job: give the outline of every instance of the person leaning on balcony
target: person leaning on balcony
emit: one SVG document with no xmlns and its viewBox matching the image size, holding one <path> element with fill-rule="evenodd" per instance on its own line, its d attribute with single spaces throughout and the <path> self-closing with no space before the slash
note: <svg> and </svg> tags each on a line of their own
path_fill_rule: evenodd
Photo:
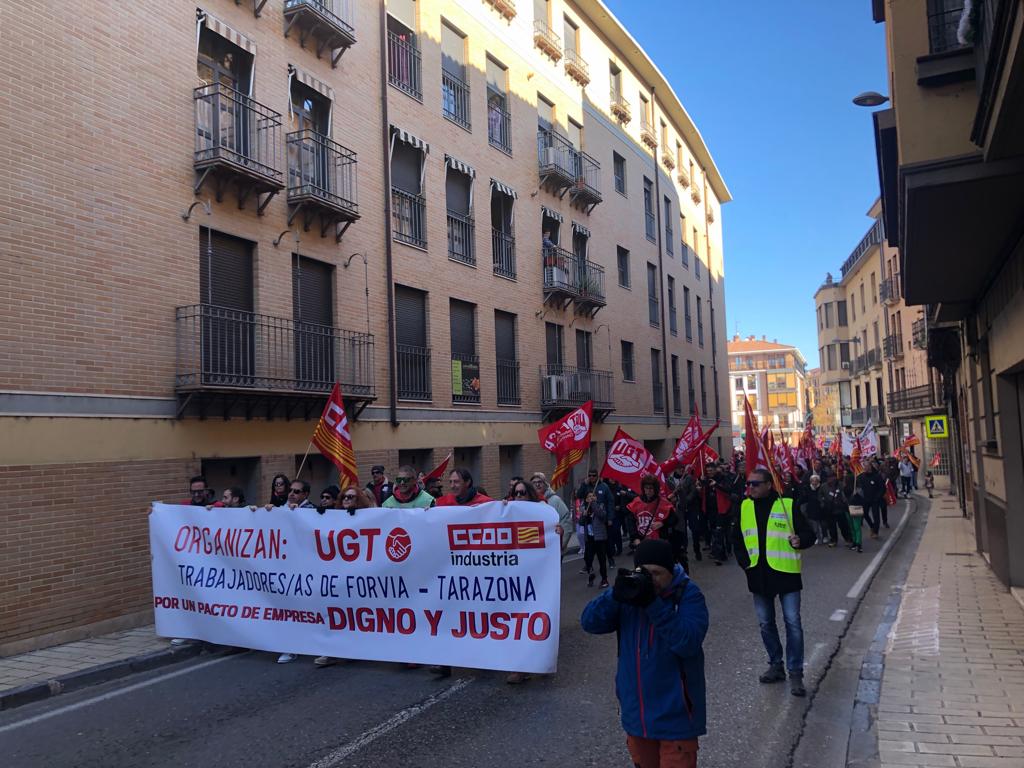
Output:
<svg viewBox="0 0 1024 768">
<path fill-rule="evenodd" d="M 408 465 L 402 465 L 398 470 L 394 483 L 392 494 L 384 501 L 382 506 L 386 508 L 419 508 L 423 509 L 432 507 L 435 503 L 435 499 L 418 485 L 416 472 Z"/>
</svg>

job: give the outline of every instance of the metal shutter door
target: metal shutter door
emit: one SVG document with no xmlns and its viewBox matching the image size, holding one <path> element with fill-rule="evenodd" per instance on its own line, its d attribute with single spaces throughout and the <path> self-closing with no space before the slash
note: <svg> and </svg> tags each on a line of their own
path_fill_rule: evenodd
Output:
<svg viewBox="0 0 1024 768">
<path fill-rule="evenodd" d="M 420 347 L 426 347 L 426 296 L 425 292 L 402 286 L 396 286 L 395 296 L 396 340 L 398 344 Z"/>
<path fill-rule="evenodd" d="M 511 361 L 517 359 L 516 352 L 515 325 L 515 315 L 506 312 L 495 311 L 495 339 L 496 359 L 501 360 Z"/>
</svg>

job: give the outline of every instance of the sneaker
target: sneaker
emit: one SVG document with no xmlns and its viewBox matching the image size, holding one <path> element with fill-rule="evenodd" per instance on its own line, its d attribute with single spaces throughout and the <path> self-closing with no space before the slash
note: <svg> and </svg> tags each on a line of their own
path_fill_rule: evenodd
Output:
<svg viewBox="0 0 1024 768">
<path fill-rule="evenodd" d="M 170 640 L 170 645 L 175 646 L 183 646 L 188 644 L 191 642 L 189 639 L 181 638 L 174 638 Z"/>
<path fill-rule="evenodd" d="M 603 589 L 607 589 L 609 587 L 609 583 L 608 580 L 602 580 L 599 585 L 599 588 Z"/>
<path fill-rule="evenodd" d="M 297 656 L 296 654 L 286 653 L 282 653 L 278 658 L 276 663 L 281 664 L 285 664 L 290 663 L 296 660 Z"/>
<path fill-rule="evenodd" d="M 765 684 L 784 681 L 786 678 L 785 670 L 782 664 L 770 664 L 767 670 L 759 676 L 759 682 Z"/>
<path fill-rule="evenodd" d="M 313 660 L 316 667 L 327 667 L 335 664 L 339 661 L 337 658 L 328 656 L 320 656 Z M 279 659 L 279 663 L 285 663 L 281 662 Z"/>
<path fill-rule="evenodd" d="M 522 683 L 530 679 L 528 674 L 517 672 L 512 672 L 507 675 L 505 683 L 514 685 Z"/>
<path fill-rule="evenodd" d="M 613 557 L 609 557 L 608 560 L 608 567 L 613 569 L 617 566 L 615 566 L 615 561 Z"/>
<path fill-rule="evenodd" d="M 791 674 L 790 677 L 790 691 L 793 696 L 802 697 L 806 696 L 806 690 L 803 683 L 803 678 L 802 674 L 795 675 Z"/>
<path fill-rule="evenodd" d="M 862 553 L 863 551 L 861 544 L 856 547 L 856 551 L 859 553 Z"/>
</svg>

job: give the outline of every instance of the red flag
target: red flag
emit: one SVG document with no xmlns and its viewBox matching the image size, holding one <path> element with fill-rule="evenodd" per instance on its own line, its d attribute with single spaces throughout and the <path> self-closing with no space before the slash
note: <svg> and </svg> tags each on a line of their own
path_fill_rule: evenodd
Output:
<svg viewBox="0 0 1024 768">
<path fill-rule="evenodd" d="M 744 443 L 745 475 L 748 476 L 754 469 L 767 467 L 765 463 L 759 463 L 762 446 L 760 442 L 756 417 L 753 413 L 748 399 L 744 397 Z"/>
<path fill-rule="evenodd" d="M 677 443 L 672 456 L 660 465 L 663 473 L 668 474 L 680 467 L 688 467 L 701 456 L 702 450 L 720 424 L 720 419 L 706 432 L 702 432 L 700 419 L 695 408 Z"/>
<path fill-rule="evenodd" d="M 895 488 L 891 480 L 886 480 L 885 485 L 885 501 L 888 506 L 895 506 L 897 502 L 898 498 Z"/>
<path fill-rule="evenodd" d="M 938 468 L 941 460 L 941 452 L 937 451 L 933 456 L 929 463 L 929 468 Z"/>
<path fill-rule="evenodd" d="M 853 446 L 850 458 L 850 465 L 855 477 L 864 471 L 861 463 L 862 453 L 860 439 L 856 437 L 853 440 Z"/>
<path fill-rule="evenodd" d="M 358 482 L 358 472 L 356 466 L 353 447 L 339 384 L 335 383 L 328 401 L 313 433 L 312 442 L 324 456 L 333 462 L 339 470 L 339 484 L 342 490 Z"/>
<path fill-rule="evenodd" d="M 615 435 L 601 472 L 601 477 L 614 479 L 638 494 L 641 492 L 641 480 L 644 475 L 653 474 L 664 484 L 664 475 L 657 461 L 644 445 L 619 428 Z"/>
<path fill-rule="evenodd" d="M 422 478 L 423 482 L 425 483 L 430 480 L 442 478 L 448 466 L 449 462 L 452 457 L 452 453 L 449 453 L 439 465 L 429 473 Z"/>
<path fill-rule="evenodd" d="M 556 459 L 556 466 L 550 482 L 552 488 L 558 489 L 568 480 L 570 468 L 581 461 L 590 446 L 593 402 L 588 401 L 580 407 L 553 424 L 538 430 L 538 436 L 541 447 L 555 455 Z"/>
</svg>

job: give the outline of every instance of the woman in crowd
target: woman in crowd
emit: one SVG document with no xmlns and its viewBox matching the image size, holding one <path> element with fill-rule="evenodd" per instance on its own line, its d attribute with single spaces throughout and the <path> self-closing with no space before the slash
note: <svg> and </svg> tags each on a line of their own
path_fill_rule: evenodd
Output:
<svg viewBox="0 0 1024 768">
<path fill-rule="evenodd" d="M 597 558 L 601 577 L 600 588 L 607 588 L 609 585 L 607 577 L 607 554 L 608 532 L 607 528 L 608 514 L 604 506 L 598 499 L 595 491 L 589 491 L 583 501 L 580 518 L 581 527 L 586 531 L 586 538 L 584 558 L 585 569 L 588 576 L 588 586 L 593 586 L 595 575 L 592 570 L 595 556 Z"/>
<path fill-rule="evenodd" d="M 289 478 L 283 474 L 278 474 L 273 477 L 269 505 L 272 507 L 277 507 L 284 506 L 288 501 L 288 492 L 290 484 Z"/>
</svg>

